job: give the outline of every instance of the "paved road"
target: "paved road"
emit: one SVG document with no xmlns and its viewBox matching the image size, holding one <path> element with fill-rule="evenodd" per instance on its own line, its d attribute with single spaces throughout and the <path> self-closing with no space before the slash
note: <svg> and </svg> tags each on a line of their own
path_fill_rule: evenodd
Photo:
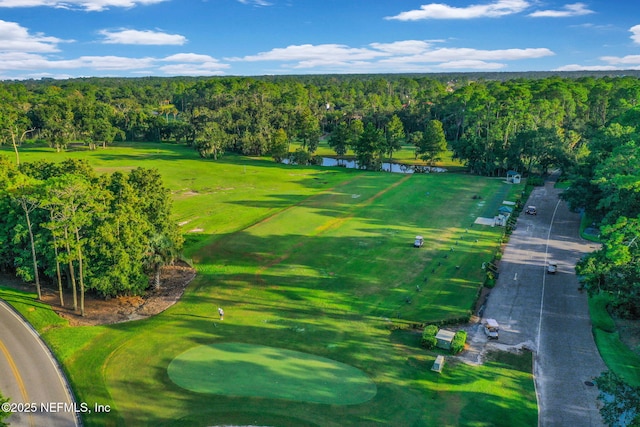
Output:
<svg viewBox="0 0 640 427">
<path fill-rule="evenodd" d="M 11 427 L 67 427 L 79 425 L 76 418 L 75 408 L 72 407 L 74 401 L 68 389 L 67 384 L 50 352 L 38 336 L 5 302 L 0 300 L 0 392 L 23 412 L 15 412 L 7 419 Z M 23 410 L 25 404 L 35 404 L 36 412 L 32 413 Z M 43 413 L 43 403 L 47 409 Z"/>
<path fill-rule="evenodd" d="M 595 245 L 581 239 L 578 234 L 579 216 L 569 211 L 565 203 L 558 199 L 559 191 L 553 188 L 553 182 L 548 182 L 545 186 L 534 190 L 527 203 L 539 208 L 536 216 L 522 214 L 500 264 L 500 277 L 487 302 L 483 317 L 495 318 L 501 326 L 499 343 L 485 344 L 485 348 L 505 346 L 525 347 L 535 351 L 534 374 L 539 403 L 539 425 L 544 427 L 553 426 L 604 426 L 598 411 L 597 388 L 586 384 L 606 369 L 600 357 L 592 336 L 586 294 L 578 290 L 578 282 L 574 272 L 575 263 L 583 254 L 593 250 Z M 557 275 L 546 274 L 546 265 L 551 259 L 558 262 Z"/>
</svg>

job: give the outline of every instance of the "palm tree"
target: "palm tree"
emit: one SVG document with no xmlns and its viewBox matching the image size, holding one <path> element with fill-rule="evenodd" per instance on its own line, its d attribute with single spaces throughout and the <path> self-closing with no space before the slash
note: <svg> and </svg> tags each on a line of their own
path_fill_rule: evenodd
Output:
<svg viewBox="0 0 640 427">
<path fill-rule="evenodd" d="M 176 256 L 176 248 L 172 241 L 166 236 L 162 234 L 156 233 L 149 240 L 144 263 L 146 270 L 154 273 L 154 287 L 156 290 L 160 288 L 160 278 L 161 268 L 166 265 L 173 263 Z"/>
</svg>

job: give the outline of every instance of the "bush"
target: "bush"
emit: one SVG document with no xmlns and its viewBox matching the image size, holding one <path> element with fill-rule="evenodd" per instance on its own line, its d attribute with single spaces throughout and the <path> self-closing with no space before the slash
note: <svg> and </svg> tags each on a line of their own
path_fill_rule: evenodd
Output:
<svg viewBox="0 0 640 427">
<path fill-rule="evenodd" d="M 486 274 L 485 279 L 484 286 L 491 289 L 492 288 L 496 285 L 496 277 L 494 273 L 490 271 L 489 270 Z"/>
<path fill-rule="evenodd" d="M 461 352 L 464 348 L 466 342 L 467 334 L 465 331 L 460 330 L 455 333 L 455 334 L 451 344 L 451 354 L 457 354 Z"/>
<path fill-rule="evenodd" d="M 528 186 L 544 186 L 545 181 L 543 177 L 539 176 L 532 176 L 528 177 L 526 182 Z"/>
<path fill-rule="evenodd" d="M 308 165 L 311 158 L 310 154 L 306 151 L 300 148 L 298 148 L 295 152 L 290 154 L 289 157 L 290 164 L 299 165 Z"/>
<path fill-rule="evenodd" d="M 440 329 L 435 325 L 427 325 L 424 330 L 422 336 L 421 345 L 428 349 L 432 349 L 436 347 L 437 341 L 435 337 Z"/>
</svg>

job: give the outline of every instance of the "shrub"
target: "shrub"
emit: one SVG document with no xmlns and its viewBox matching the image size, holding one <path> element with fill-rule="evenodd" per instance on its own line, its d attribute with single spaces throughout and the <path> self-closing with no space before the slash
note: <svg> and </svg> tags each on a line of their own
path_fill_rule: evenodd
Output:
<svg viewBox="0 0 640 427">
<path fill-rule="evenodd" d="M 495 286 L 496 282 L 496 278 L 494 273 L 490 271 L 489 270 L 486 274 L 485 279 L 484 286 L 488 288 L 492 288 Z"/>
<path fill-rule="evenodd" d="M 461 352 L 464 348 L 466 342 L 467 334 L 465 331 L 460 330 L 455 333 L 455 334 L 451 344 L 451 354 L 457 354 Z"/>
<path fill-rule="evenodd" d="M 290 154 L 289 156 L 289 160 L 291 164 L 300 165 L 308 165 L 311 158 L 310 154 L 306 151 L 300 148 L 298 148 L 295 152 Z"/>
<path fill-rule="evenodd" d="M 319 155 L 314 155 L 309 159 L 309 163 L 310 165 L 314 165 L 321 166 L 323 163 L 323 157 Z"/>
<path fill-rule="evenodd" d="M 422 346 L 428 349 L 432 349 L 436 347 L 437 341 L 435 337 L 440 329 L 435 325 L 427 325 L 423 331 L 422 338 L 421 342 Z"/>
</svg>

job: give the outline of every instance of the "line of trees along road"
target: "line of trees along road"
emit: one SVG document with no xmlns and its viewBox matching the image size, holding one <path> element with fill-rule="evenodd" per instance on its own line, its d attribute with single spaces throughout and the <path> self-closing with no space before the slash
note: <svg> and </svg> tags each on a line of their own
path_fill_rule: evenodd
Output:
<svg viewBox="0 0 640 427">
<path fill-rule="evenodd" d="M 42 140 L 56 150 L 64 150 L 72 142 L 81 142 L 92 148 L 119 140 L 136 141 L 174 141 L 191 145 L 204 157 L 216 158 L 229 151 L 250 155 L 270 155 L 279 160 L 288 156 L 291 141 L 300 141 L 308 159 L 316 152 L 320 135 L 344 133 L 332 143 L 339 157 L 350 149 L 364 162 L 362 167 L 377 168 L 382 158 L 391 158 L 401 145 L 410 144 L 416 146 L 416 156 L 432 163 L 441 153 L 443 136 L 457 159 L 463 161 L 472 173 L 493 176 L 511 169 L 524 173 L 534 170 L 544 170 L 551 165 L 567 167 L 580 161 L 585 146 L 597 132 L 626 110 L 637 105 L 640 99 L 640 83 L 636 77 L 588 77 L 570 78 L 554 76 L 539 79 L 483 80 L 472 75 L 436 77 L 404 75 L 245 77 L 109 79 L 88 79 L 15 82 L 0 83 L 0 142 L 13 145 L 19 163 L 19 145 L 26 140 Z"/>
<path fill-rule="evenodd" d="M 591 295 L 602 293 L 610 295 L 609 311 L 619 317 L 638 320 L 640 316 L 640 122 L 640 107 L 628 105 L 632 108 L 618 110 L 616 116 L 610 111 L 608 119 L 602 116 L 606 112 L 600 109 L 598 120 L 599 127 L 593 130 L 585 147 L 585 155 L 579 158 L 569 174 L 571 185 L 562 195 L 573 208 L 582 210 L 584 214 L 600 231 L 601 248 L 589 254 L 579 261 L 576 268 L 582 284 Z M 595 380 L 601 392 L 600 397 L 603 403 L 601 413 L 607 425 L 640 425 L 640 388 L 627 385 L 626 379 L 613 372 L 605 372 Z"/>
<path fill-rule="evenodd" d="M 582 209 L 590 220 L 600 226 L 602 247 L 579 262 L 577 269 L 587 290 L 592 293 L 605 292 L 611 293 L 613 299 L 612 308 L 621 317 L 640 319 L 640 270 L 638 262 L 640 258 L 640 144 L 640 108 L 633 108 L 620 115 L 594 133 L 588 146 L 588 153 L 573 170 L 572 186 L 564 192 L 564 197 L 574 209 Z"/>
<path fill-rule="evenodd" d="M 175 224 L 170 219 L 171 200 L 169 191 L 165 188 L 157 171 L 140 168 L 124 173 L 97 175 L 85 161 L 67 159 L 58 163 L 43 161 L 22 164 L 18 167 L 6 157 L 0 157 L 0 239 L 7 244 L 0 246 L 0 268 L 13 272 L 24 281 L 34 282 L 39 298 L 42 277 L 58 285 L 61 305 L 65 305 L 63 287 L 72 289 L 73 308 L 84 316 L 84 297 L 87 290 L 103 296 L 143 293 L 149 286 L 149 276 L 154 277 L 154 286 L 159 286 L 159 272 L 162 266 L 171 263 L 178 254 L 182 244 L 182 239 Z"/>
</svg>

